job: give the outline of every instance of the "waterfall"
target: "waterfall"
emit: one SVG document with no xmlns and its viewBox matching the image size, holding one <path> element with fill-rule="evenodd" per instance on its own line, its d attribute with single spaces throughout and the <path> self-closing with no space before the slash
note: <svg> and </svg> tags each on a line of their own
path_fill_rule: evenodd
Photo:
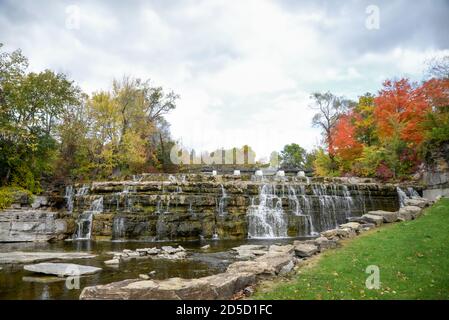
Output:
<svg viewBox="0 0 449 320">
<path fill-rule="evenodd" d="M 406 193 L 399 187 L 396 188 L 398 195 L 400 207 L 404 207 L 405 205 L 405 200 L 409 198 L 408 197 Z"/>
<path fill-rule="evenodd" d="M 103 197 L 101 196 L 93 201 L 88 211 L 85 211 L 81 214 L 79 216 L 77 220 L 77 228 L 76 232 L 74 236 L 76 240 L 86 240 L 91 239 L 92 228 L 93 216 L 96 214 L 103 212 Z"/>
<path fill-rule="evenodd" d="M 318 185 L 314 184 L 316 185 L 312 185 L 312 189 L 314 196 L 318 198 L 318 200 L 320 211 L 319 218 L 322 231 L 323 230 L 333 229 L 338 225 L 336 213 L 336 205 L 333 196 L 326 194 L 326 185 Z"/>
<path fill-rule="evenodd" d="M 77 196 L 83 196 L 87 195 L 89 190 L 89 186 L 86 184 L 83 185 L 83 186 L 77 189 L 76 197 Z"/>
<path fill-rule="evenodd" d="M 133 206 L 133 200 L 129 193 L 135 193 L 135 187 L 127 185 L 125 185 L 121 193 L 119 193 L 120 198 L 123 197 L 124 199 L 124 211 L 127 212 L 131 211 L 131 210 Z"/>
<path fill-rule="evenodd" d="M 73 186 L 72 185 L 68 185 L 67 187 L 66 185 L 65 193 L 66 205 L 68 212 L 73 212 L 74 202 L 74 198 L 73 200 L 74 194 Z"/>
<path fill-rule="evenodd" d="M 413 188 L 412 187 L 408 187 L 407 190 L 408 194 L 398 186 L 396 188 L 398 195 L 400 207 L 404 207 L 405 206 L 405 202 L 407 199 L 414 198 L 421 198 L 421 197 L 417 191 Z"/>
<path fill-rule="evenodd" d="M 421 198 L 421 197 L 417 191 L 413 188 L 412 187 L 408 187 L 407 190 L 410 196 L 410 197 L 414 198 L 412 197 L 416 197 Z"/>
<path fill-rule="evenodd" d="M 248 236 L 251 238 L 280 238 L 287 237 L 287 227 L 288 223 L 287 218 L 287 214 L 283 212 L 281 198 L 276 195 L 276 189 L 275 185 L 264 184 L 260 190 L 259 195 L 259 205 L 251 206 L 248 209 Z"/>
<path fill-rule="evenodd" d="M 220 199 L 218 203 L 218 215 L 221 216 L 225 215 L 226 214 L 225 210 L 226 206 L 226 202 L 228 197 L 226 193 L 226 191 L 223 185 L 219 185 L 221 186 L 221 194 L 222 194 Z"/>
<path fill-rule="evenodd" d="M 115 241 L 116 240 L 124 239 L 126 235 L 126 217 L 120 216 L 118 216 L 114 218 L 113 225 L 113 230 L 112 237 Z"/>
</svg>

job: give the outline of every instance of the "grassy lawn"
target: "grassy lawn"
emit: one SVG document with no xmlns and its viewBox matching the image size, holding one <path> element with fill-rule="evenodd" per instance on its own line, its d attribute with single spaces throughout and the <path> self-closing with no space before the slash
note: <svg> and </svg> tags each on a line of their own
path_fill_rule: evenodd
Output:
<svg viewBox="0 0 449 320">
<path fill-rule="evenodd" d="M 316 262 L 299 269 L 299 273 L 289 282 L 269 285 L 269 290 L 262 285 L 256 292 L 254 299 L 449 299 L 449 199 L 442 199 L 432 207 L 426 210 L 424 215 L 417 220 L 392 224 L 370 231 L 358 237 L 348 241 L 340 248 L 323 253 Z M 377 265 L 380 270 L 380 289 L 366 289 L 365 282 L 369 274 L 364 272 L 369 265 Z"/>
</svg>

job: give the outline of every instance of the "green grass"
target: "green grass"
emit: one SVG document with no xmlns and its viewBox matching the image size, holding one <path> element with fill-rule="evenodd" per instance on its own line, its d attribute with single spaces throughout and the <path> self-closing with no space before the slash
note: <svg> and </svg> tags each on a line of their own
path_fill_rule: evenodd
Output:
<svg viewBox="0 0 449 320">
<path fill-rule="evenodd" d="M 260 287 L 254 296 L 255 299 L 449 299 L 449 199 L 442 199 L 430 208 L 426 210 L 424 215 L 417 220 L 386 225 L 348 241 L 341 248 L 325 252 L 316 262 L 299 269 L 300 273 L 287 283 L 277 283 L 266 288 Z M 367 289 L 365 285 L 366 278 L 370 275 L 364 272 L 369 265 L 377 265 L 380 270 L 380 289 Z"/>
</svg>

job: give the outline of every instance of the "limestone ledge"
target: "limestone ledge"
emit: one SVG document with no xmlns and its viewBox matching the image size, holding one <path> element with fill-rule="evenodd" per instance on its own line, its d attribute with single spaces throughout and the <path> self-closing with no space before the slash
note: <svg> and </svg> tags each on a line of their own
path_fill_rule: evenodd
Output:
<svg viewBox="0 0 449 320">
<path fill-rule="evenodd" d="M 85 287 L 79 297 L 83 300 L 110 299 L 165 299 L 188 300 L 233 299 L 253 292 L 252 288 L 262 279 L 268 279 L 272 277 L 286 275 L 294 270 L 295 266 L 300 267 L 301 262 L 329 249 L 335 248 L 341 240 L 354 237 L 366 231 L 386 223 L 415 219 L 421 215 L 424 207 L 428 206 L 431 202 L 425 199 L 420 199 L 416 206 L 404 206 L 397 212 L 373 211 L 353 221 L 340 225 L 338 228 L 322 232 L 317 239 L 302 241 L 295 241 L 291 244 L 283 245 L 243 245 L 232 249 L 239 261 L 230 264 L 225 272 L 210 276 L 194 279 L 171 278 L 163 280 L 151 280 L 131 279 L 104 285 Z"/>
</svg>

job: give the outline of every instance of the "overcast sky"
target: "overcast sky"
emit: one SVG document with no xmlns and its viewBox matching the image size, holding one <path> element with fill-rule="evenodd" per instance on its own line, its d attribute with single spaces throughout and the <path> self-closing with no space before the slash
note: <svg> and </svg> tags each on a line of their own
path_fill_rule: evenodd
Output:
<svg viewBox="0 0 449 320">
<path fill-rule="evenodd" d="M 169 116 L 173 137 L 189 147 L 205 150 L 249 144 L 255 149 L 258 158 L 265 157 L 273 150 L 280 150 L 285 144 L 295 142 L 310 150 L 320 139 L 319 132 L 311 127 L 310 92 L 329 90 L 333 93 L 355 99 L 364 92 L 378 92 L 384 79 L 404 76 L 420 82 L 423 77 L 425 59 L 435 56 L 449 54 L 449 1 L 442 0 L 402 1 L 268 1 L 263 0 L 151 1 L 0 1 L 0 42 L 4 43 L 7 50 L 21 48 L 30 61 L 30 70 L 37 71 L 47 68 L 67 74 L 88 93 L 109 89 L 113 78 L 119 78 L 125 74 L 152 80 L 156 84 L 175 91 L 181 96 L 176 110 Z M 379 29 L 374 21 L 376 8 L 379 9 Z"/>
</svg>

